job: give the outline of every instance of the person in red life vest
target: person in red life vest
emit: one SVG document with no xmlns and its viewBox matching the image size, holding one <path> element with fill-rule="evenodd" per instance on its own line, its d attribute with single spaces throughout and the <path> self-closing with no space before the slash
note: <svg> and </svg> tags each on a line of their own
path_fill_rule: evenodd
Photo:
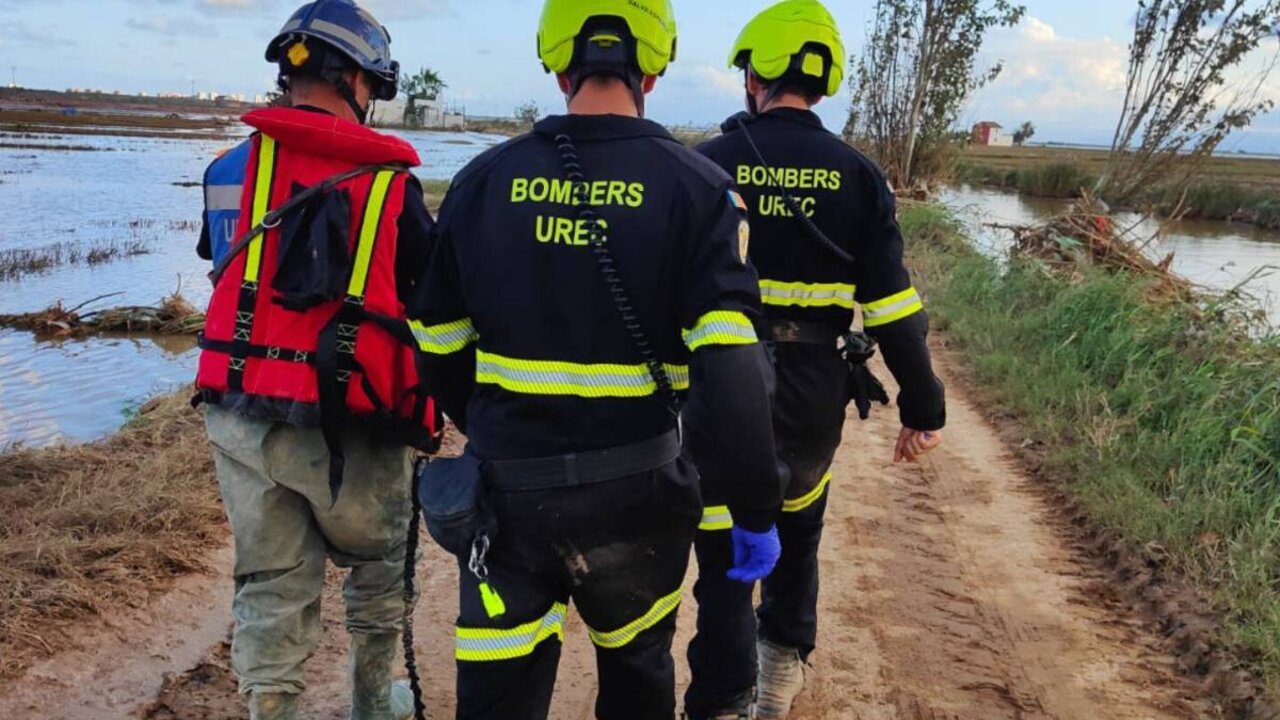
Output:
<svg viewBox="0 0 1280 720">
<path fill-rule="evenodd" d="M 222 495 L 236 544 L 233 661 L 254 720 L 299 719 L 305 663 L 320 638 L 320 602 L 328 559 L 350 571 L 345 581 L 346 624 L 351 636 L 352 719 L 383 720 L 412 717 L 412 695 L 407 686 L 391 680 L 405 605 L 402 579 L 411 509 L 411 446 L 431 451 L 441 422 L 419 372 L 410 306 L 426 270 L 432 224 L 419 183 L 408 171 L 420 161 L 409 144 L 363 126 L 372 100 L 395 97 L 399 65 L 390 59 L 390 35 L 368 12 L 349 0 L 317 0 L 298 9 L 267 48 L 266 59 L 280 65 L 280 84 L 292 97 L 293 107 L 253 110 L 243 120 L 255 130 L 247 160 L 236 240 L 216 267 L 197 380 Z"/>
</svg>

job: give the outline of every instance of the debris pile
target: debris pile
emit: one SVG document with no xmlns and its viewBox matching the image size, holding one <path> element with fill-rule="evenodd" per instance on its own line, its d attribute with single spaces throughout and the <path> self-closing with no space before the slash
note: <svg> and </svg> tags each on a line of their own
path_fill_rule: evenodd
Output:
<svg viewBox="0 0 1280 720">
<path fill-rule="evenodd" d="M 104 333 L 146 333 L 162 335 L 196 335 L 204 329 L 205 316 L 179 293 L 175 292 L 156 306 L 124 306 L 89 312 L 80 312 L 87 306 L 113 295 L 101 296 L 71 308 L 65 308 L 60 300 L 46 309 L 35 312 L 15 314 L 0 314 L 0 326 L 32 332 L 42 339 L 59 339 L 78 338 Z"/>
<path fill-rule="evenodd" d="M 1064 213 L 1041 225 L 1029 226 L 994 225 L 1013 233 L 1014 245 L 1011 252 L 1015 257 L 1036 260 L 1056 273 L 1076 278 L 1082 265 L 1094 266 L 1110 272 L 1121 272 L 1138 276 L 1150 281 L 1153 298 L 1194 301 L 1198 294 L 1194 284 L 1170 270 L 1174 256 L 1172 252 L 1157 260 L 1152 258 L 1146 250 L 1162 237 L 1162 232 L 1146 239 L 1135 237 L 1134 227 L 1126 228 L 1120 226 L 1105 204 L 1086 194 Z"/>
</svg>

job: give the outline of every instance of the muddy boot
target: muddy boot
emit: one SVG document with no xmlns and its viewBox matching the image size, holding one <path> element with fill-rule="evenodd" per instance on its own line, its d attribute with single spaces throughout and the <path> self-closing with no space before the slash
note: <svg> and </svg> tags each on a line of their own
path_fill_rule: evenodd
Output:
<svg viewBox="0 0 1280 720">
<path fill-rule="evenodd" d="M 407 710 L 408 714 L 400 715 L 393 708 L 393 696 L 398 695 L 403 699 L 403 691 L 397 692 L 393 690 L 392 675 L 399 638 L 398 634 L 367 635 L 352 634 L 350 665 L 352 688 L 352 701 L 351 720 L 407 720 L 412 717 L 412 706 L 411 693 Z M 403 711 L 403 706 L 395 709 Z"/>
<path fill-rule="evenodd" d="M 294 694 L 252 692 L 249 699 L 250 720 L 300 720 L 299 701 L 300 696 Z"/>
<path fill-rule="evenodd" d="M 758 720 L 786 720 L 794 702 L 803 690 L 805 683 L 805 673 L 804 664 L 797 650 L 781 647 L 761 639 L 758 644 L 759 666 L 757 701 L 754 710 L 754 717 Z"/>
</svg>

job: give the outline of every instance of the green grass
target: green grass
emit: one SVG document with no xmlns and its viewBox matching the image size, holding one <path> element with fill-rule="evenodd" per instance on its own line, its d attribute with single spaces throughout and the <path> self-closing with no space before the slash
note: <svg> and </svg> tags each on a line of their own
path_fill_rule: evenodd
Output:
<svg viewBox="0 0 1280 720">
<path fill-rule="evenodd" d="M 1153 193 L 1151 199 L 1160 212 L 1168 214 L 1176 211 L 1181 205 L 1186 217 L 1213 220 L 1233 220 L 1251 223 L 1269 229 L 1280 229 L 1280 192 L 1266 188 L 1258 188 L 1218 183 L 1199 183 L 1191 187 L 1184 196 L 1161 189 Z"/>
<path fill-rule="evenodd" d="M 421 180 L 426 202 L 429 208 L 433 213 L 438 211 L 438 209 L 451 184 L 451 180 Z"/>
<path fill-rule="evenodd" d="M 1156 186 L 1138 202 L 1166 215 L 1181 210 L 1186 218 L 1239 221 L 1270 229 L 1280 229 L 1280 161 L 1254 158 L 1214 157 L 1196 174 L 1201 180 L 1190 188 L 1184 198 L 1167 187 Z M 1092 188 L 1105 167 L 1107 153 L 1099 151 L 1044 148 L 986 148 L 970 147 L 956 164 L 954 175 L 958 182 L 1010 190 L 1031 196 L 1059 198 L 1076 198 L 1081 188 Z"/>
<path fill-rule="evenodd" d="M 968 161 L 961 161 L 956 168 L 956 177 L 960 182 L 1012 190 L 1035 197 L 1070 198 L 1079 196 L 1081 189 L 1092 187 L 1096 180 L 1080 166 L 1070 163 L 1056 163 L 1011 169 L 1001 169 Z"/>
<path fill-rule="evenodd" d="M 965 357 L 990 402 L 1014 413 L 1030 436 L 1046 447 L 1045 470 L 1078 496 L 1098 523 L 1115 529 L 1136 546 L 1159 543 L 1175 565 L 1209 591 L 1224 611 L 1226 637 L 1250 649 L 1254 664 L 1272 691 L 1280 691 L 1280 334 L 1252 339 L 1233 323 L 1215 321 L 1215 309 L 1148 302 L 1143 281 L 1087 268 L 1073 283 L 1047 274 L 1030 263 L 1016 261 L 1005 268 L 973 251 L 946 210 L 926 205 L 905 207 L 901 220 L 914 267 L 928 291 L 931 313 L 940 329 L 963 347 Z"/>
</svg>

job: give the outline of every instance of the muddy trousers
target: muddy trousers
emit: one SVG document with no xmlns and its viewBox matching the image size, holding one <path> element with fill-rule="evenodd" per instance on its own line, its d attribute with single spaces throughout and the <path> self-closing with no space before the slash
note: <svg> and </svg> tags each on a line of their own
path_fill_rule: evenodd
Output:
<svg viewBox="0 0 1280 720">
<path fill-rule="evenodd" d="M 583 619 L 596 650 L 599 687 L 595 711 L 599 720 L 673 720 L 675 709 L 674 667 L 671 648 L 682 585 L 702 507 L 695 470 L 682 459 L 657 470 L 600 484 L 523 493 L 496 493 L 489 497 L 501 528 L 488 557 L 489 583 L 505 602 L 506 613 L 494 618 L 485 610 L 478 580 L 462 562 L 460 569 L 460 615 L 456 632 L 458 720 L 545 720 L 548 716 L 570 602 Z"/>
<path fill-rule="evenodd" d="M 345 485 L 336 504 L 331 502 L 328 486 L 328 451 L 319 431 L 245 418 L 214 407 L 206 408 L 206 428 L 213 447 L 219 485 L 235 541 L 235 583 L 232 661 L 242 692 L 299 694 L 304 691 L 304 664 L 317 647 L 321 633 L 320 610 L 327 558 L 349 571 L 343 585 L 347 630 L 370 641 L 355 643 L 362 652 L 352 657 L 387 672 L 394 664 L 370 654 L 394 655 L 397 643 L 385 641 L 400 631 L 404 607 L 403 574 L 408 526 L 412 511 L 410 494 L 411 462 L 409 450 L 353 431 L 342 438 L 346 457 Z M 355 677 L 368 680 L 368 675 L 353 667 Z"/>
<path fill-rule="evenodd" d="M 695 545 L 699 571 L 694 591 L 698 606 L 697 632 L 687 652 L 693 678 L 685 698 L 687 711 L 694 719 L 723 710 L 745 709 L 754 696 L 757 672 L 756 641 L 761 638 L 779 646 L 797 649 L 806 660 L 816 646 L 819 581 L 818 555 L 835 453 L 841 442 L 847 404 L 847 367 L 834 348 L 782 344 L 775 349 L 778 383 L 774 411 L 774 427 L 779 456 L 791 475 L 784 505 L 777 522 L 783 552 L 773 573 L 761 583 L 761 605 L 753 609 L 753 587 L 726 578 L 733 561 L 731 538 L 732 520 L 713 488 L 704 489 L 709 497 Z"/>
</svg>

